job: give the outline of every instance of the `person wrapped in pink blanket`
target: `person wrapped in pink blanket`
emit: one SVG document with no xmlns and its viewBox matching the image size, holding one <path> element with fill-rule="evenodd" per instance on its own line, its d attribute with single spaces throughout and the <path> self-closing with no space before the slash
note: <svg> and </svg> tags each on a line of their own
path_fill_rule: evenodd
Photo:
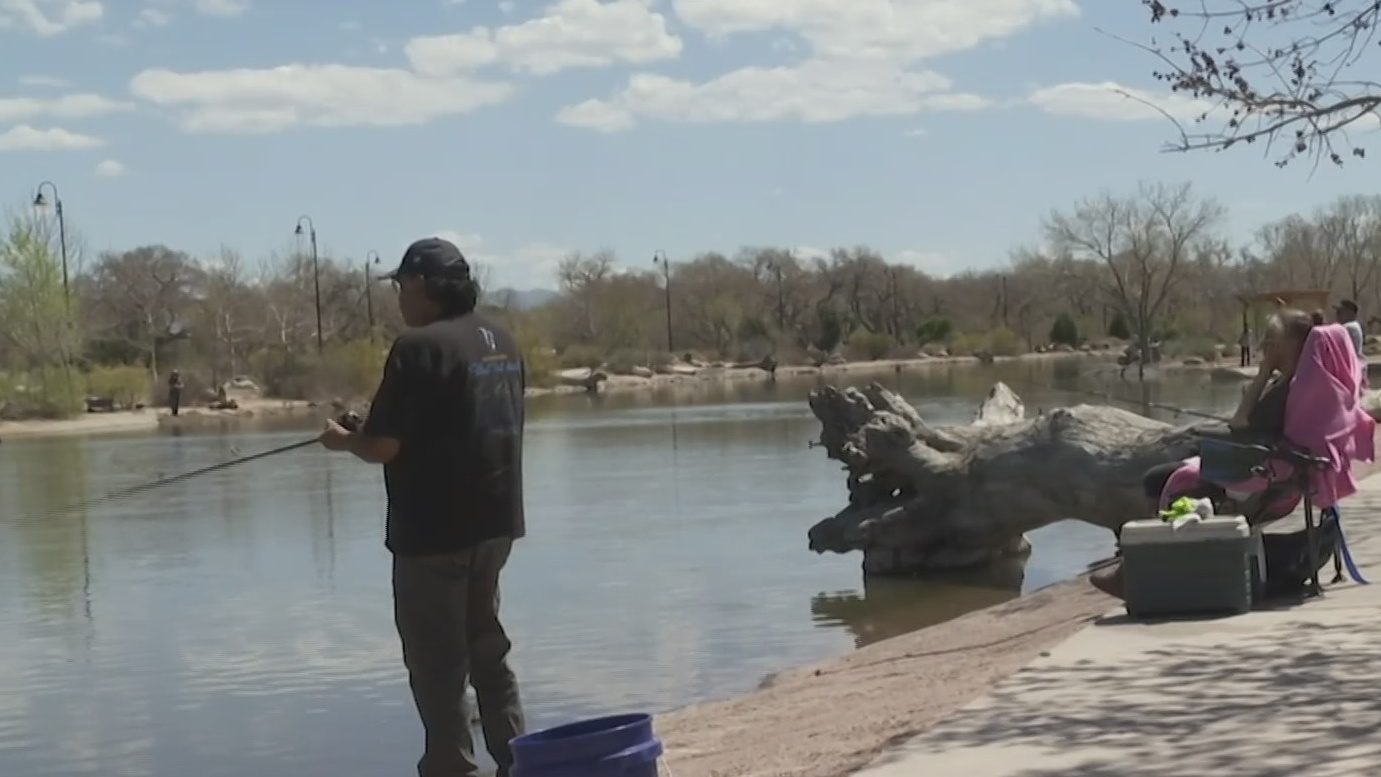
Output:
<svg viewBox="0 0 1381 777">
<path fill-rule="evenodd" d="M 1331 462 L 1331 466 L 1312 475 L 1315 505 L 1326 509 L 1357 490 L 1351 467 L 1353 460 L 1373 461 L 1375 422 L 1361 407 L 1360 369 L 1348 332 L 1340 325 L 1317 326 L 1313 317 L 1298 310 L 1281 310 L 1270 321 L 1262 347 L 1263 356 L 1258 375 L 1248 387 L 1229 425 L 1232 441 L 1271 446 L 1283 440 Z M 1259 477 L 1223 482 L 1203 476 L 1198 457 L 1153 468 L 1144 478 L 1148 499 L 1162 509 L 1179 497 L 1208 498 L 1225 505 L 1264 491 L 1270 482 Z M 1288 515 L 1298 504 L 1302 495 L 1287 489 L 1262 506 L 1254 522 L 1266 522 Z M 1106 592 L 1121 597 L 1121 564 L 1093 576 L 1093 583 Z M 1271 481 L 1287 480 L 1291 474 L 1287 464 L 1271 461 Z"/>
</svg>

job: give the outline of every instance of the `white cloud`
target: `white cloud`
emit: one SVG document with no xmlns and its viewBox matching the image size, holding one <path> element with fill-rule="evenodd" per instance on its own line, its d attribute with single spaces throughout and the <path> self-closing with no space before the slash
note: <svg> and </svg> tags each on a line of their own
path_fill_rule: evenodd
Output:
<svg viewBox="0 0 1381 777">
<path fill-rule="evenodd" d="M 18 82 L 23 86 L 33 88 L 66 88 L 70 86 L 70 82 L 65 79 L 58 77 L 42 75 L 28 75 L 19 77 Z"/>
<path fill-rule="evenodd" d="M 480 279 L 487 287 L 498 288 L 505 287 L 522 289 L 533 288 L 548 288 L 553 287 L 559 262 L 571 253 L 570 249 L 547 242 L 531 242 L 511 250 L 498 250 L 487 246 L 482 235 L 451 230 L 441 230 L 432 234 L 454 243 L 465 255 L 468 261 L 478 269 Z"/>
<path fill-rule="evenodd" d="M 94 0 L 0 0 L 0 29 L 23 29 L 44 37 L 57 35 L 79 26 L 96 22 L 102 18 L 104 9 L 101 3 Z"/>
<path fill-rule="evenodd" d="M 352 20 L 341 21 L 338 26 L 343 31 L 353 32 L 361 30 L 361 25 L 358 21 Z"/>
<path fill-rule="evenodd" d="M 95 168 L 96 175 L 109 178 L 120 177 L 126 174 L 127 168 L 123 163 L 113 159 L 107 159 L 97 164 Z"/>
<path fill-rule="evenodd" d="M 131 79 L 131 90 L 138 98 L 178 111 L 181 128 L 191 132 L 270 133 L 300 126 L 336 127 L 345 126 L 401 126 L 422 124 L 440 117 L 462 114 L 509 99 L 513 90 L 508 84 L 459 78 L 427 79 L 405 70 L 329 65 L 291 65 L 267 69 L 242 69 L 180 73 L 164 70 L 145 70 Z"/>
<path fill-rule="evenodd" d="M 82 118 L 129 110 L 133 107 L 130 103 L 114 101 L 99 95 L 82 93 L 53 98 L 0 98 L 0 122 L 14 122 L 40 117 L 73 118 Z"/>
<path fill-rule="evenodd" d="M 450 242 L 457 246 L 468 258 L 472 251 L 478 251 L 484 242 L 482 235 L 471 233 L 464 233 L 453 230 L 443 230 L 433 233 L 433 236 Z"/>
<path fill-rule="evenodd" d="M 415 38 L 404 47 L 410 63 L 418 72 L 430 75 L 448 75 L 467 72 L 488 65 L 504 65 L 516 70 L 544 76 L 574 67 L 596 67 L 619 63 L 645 63 L 679 57 L 683 47 L 681 40 L 668 32 L 665 16 L 652 10 L 646 0 L 560 0 L 546 9 L 544 15 L 521 23 L 492 29 L 479 27 L 467 33 Z"/>
<path fill-rule="evenodd" d="M 641 117 L 686 123 L 792 121 L 831 122 L 866 116 L 902 116 L 934 111 L 981 109 L 990 103 L 977 95 L 951 91 L 949 80 L 931 70 L 918 67 L 920 62 L 1009 37 L 1043 20 L 1078 15 L 1074 0 L 719 0 L 675 0 L 674 6 L 680 19 L 716 38 L 748 33 L 772 35 L 763 45 L 789 53 L 799 41 L 807 49 L 802 62 L 787 65 L 743 67 L 699 84 L 648 73 L 634 75 L 623 90 L 609 99 L 590 100 L 564 108 L 556 117 L 561 123 L 607 132 L 627 130 Z"/>
<path fill-rule="evenodd" d="M 249 0 L 197 0 L 196 5 L 198 12 L 207 15 L 222 17 L 235 17 L 241 15 L 249 9 Z"/>
<path fill-rule="evenodd" d="M 962 258 L 943 252 L 906 249 L 892 253 L 890 258 L 897 263 L 910 265 L 930 275 L 938 277 L 945 277 L 968 269 L 966 264 Z"/>
<path fill-rule="evenodd" d="M 903 132 L 904 136 L 909 137 L 923 137 L 927 135 L 927 130 L 923 128 L 914 128 Z"/>
<path fill-rule="evenodd" d="M 631 129 L 636 123 L 633 110 L 627 104 L 627 100 L 602 101 L 593 99 L 574 105 L 565 107 L 558 112 L 557 117 L 558 122 L 571 126 L 607 133 L 617 132 Z"/>
<path fill-rule="evenodd" d="M 101 139 L 68 131 L 60 128 L 40 129 L 21 123 L 0 135 L 0 152 L 33 150 L 38 151 L 72 150 L 94 148 L 105 144 Z"/>
<path fill-rule="evenodd" d="M 516 3 L 512 0 L 500 0 L 498 7 L 501 12 L 505 14 L 513 14 L 516 10 Z"/>
<path fill-rule="evenodd" d="M 818 56 L 847 59 L 874 58 L 914 61 L 970 49 L 985 41 L 1008 37 L 1043 19 L 1076 16 L 1079 12 L 1074 0 L 847 0 L 674 0 L 674 7 L 681 20 L 714 36 L 785 29 L 804 37 Z"/>
<path fill-rule="evenodd" d="M 141 28 L 165 26 L 171 22 L 172 18 L 168 13 L 153 7 L 147 7 L 142 10 L 136 18 L 134 25 Z"/>
<path fill-rule="evenodd" d="M 633 75 L 625 89 L 610 100 L 593 100 L 563 109 L 556 117 L 561 123 L 607 132 L 629 129 L 641 117 L 676 123 L 765 122 L 794 120 L 810 123 L 836 122 L 859 116 L 899 116 L 934 111 L 975 110 L 987 106 L 987 101 L 975 95 L 949 92 L 950 80 L 934 72 L 901 70 L 882 63 L 842 63 L 813 60 L 795 67 L 743 68 L 701 84 L 650 74 Z"/>
<path fill-rule="evenodd" d="M 1167 115 L 1181 121 L 1193 121 L 1212 108 L 1210 103 L 1180 94 L 1157 94 L 1122 86 L 1114 82 L 1088 83 L 1063 83 L 1037 90 L 1028 97 L 1029 102 L 1049 114 L 1118 122 L 1162 119 Z"/>
</svg>

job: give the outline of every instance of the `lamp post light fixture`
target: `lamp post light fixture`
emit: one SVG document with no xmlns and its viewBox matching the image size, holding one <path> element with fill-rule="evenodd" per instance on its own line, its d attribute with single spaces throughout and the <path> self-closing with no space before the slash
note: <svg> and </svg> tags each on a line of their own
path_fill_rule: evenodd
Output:
<svg viewBox="0 0 1381 777">
<path fill-rule="evenodd" d="M 44 207 L 48 204 L 43 192 L 45 186 L 51 190 L 59 231 L 63 286 L 66 309 L 70 316 L 71 310 L 70 287 L 67 246 L 65 235 L 65 225 L 64 208 L 56 186 L 50 181 L 45 180 L 37 187 L 33 205 L 38 208 Z"/>
<path fill-rule="evenodd" d="M 785 314 L 784 297 L 783 268 L 780 259 L 774 257 L 770 262 L 769 267 L 774 272 L 777 290 L 777 308 L 779 328 L 779 332 L 785 333 Z"/>
<path fill-rule="evenodd" d="M 653 263 L 661 267 L 664 277 L 664 282 L 666 317 L 666 330 L 668 353 L 674 353 L 671 295 L 671 266 L 669 258 L 665 251 L 659 250 L 654 252 Z"/>
<path fill-rule="evenodd" d="M 364 265 L 365 297 L 370 340 L 373 340 L 375 332 L 375 316 L 372 301 L 372 291 L 371 264 L 377 265 L 382 261 L 377 250 L 371 250 L 366 253 Z"/>
<path fill-rule="evenodd" d="M 313 221 L 309 215 L 301 215 L 298 220 L 294 233 L 300 237 L 304 234 L 303 223 L 307 223 L 312 252 L 314 285 L 317 347 L 319 356 L 324 351 L 319 270 L 319 262 L 317 236 Z"/>
</svg>

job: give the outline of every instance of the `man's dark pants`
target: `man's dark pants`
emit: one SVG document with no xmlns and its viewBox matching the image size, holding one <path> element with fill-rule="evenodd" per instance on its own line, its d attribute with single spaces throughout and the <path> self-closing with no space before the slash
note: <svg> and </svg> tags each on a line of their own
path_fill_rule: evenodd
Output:
<svg viewBox="0 0 1381 777">
<path fill-rule="evenodd" d="M 393 576 L 395 616 L 414 699 L 426 733 L 426 750 L 418 766 L 420 777 L 467 777 L 478 773 L 465 696 L 467 682 L 475 687 L 486 747 L 498 765 L 500 777 L 508 775 L 513 762 L 509 741 L 523 732 L 523 718 L 516 679 L 507 662 L 511 646 L 499 619 L 499 576 L 511 552 L 511 539 L 494 539 L 459 553 L 417 557 L 394 556 Z"/>
</svg>

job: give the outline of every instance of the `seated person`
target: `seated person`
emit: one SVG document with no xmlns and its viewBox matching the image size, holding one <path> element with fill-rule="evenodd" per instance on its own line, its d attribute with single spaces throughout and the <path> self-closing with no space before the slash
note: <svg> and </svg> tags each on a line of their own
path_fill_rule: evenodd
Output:
<svg viewBox="0 0 1381 777">
<path fill-rule="evenodd" d="M 1265 331 L 1258 374 L 1247 388 L 1228 426 L 1231 439 L 1252 444 L 1273 444 L 1284 436 L 1287 402 L 1293 377 L 1314 322 L 1312 315 L 1297 310 L 1284 309 L 1272 316 Z M 1163 508 L 1162 497 L 1172 476 L 1185 465 L 1181 460 L 1155 466 L 1146 473 L 1143 481 L 1146 495 L 1154 511 Z M 1090 582 L 1106 593 L 1121 598 L 1122 585 L 1121 562 L 1094 573 Z M 1177 496 L 1213 499 L 1220 504 L 1225 498 L 1224 487 L 1200 478 L 1194 486 L 1178 491 Z"/>
<path fill-rule="evenodd" d="M 1228 427 L 1229 439 L 1248 444 L 1274 445 L 1284 436 L 1286 412 L 1291 383 L 1306 341 L 1315 324 L 1312 317 L 1300 311 L 1287 309 L 1275 314 L 1268 323 L 1261 348 L 1262 356 L 1257 375 L 1247 387 Z M 1147 472 L 1144 481 L 1147 497 L 1158 509 L 1165 507 L 1160 501 L 1166 485 L 1173 474 L 1183 466 L 1183 462 L 1177 461 L 1156 466 Z M 1178 495 L 1196 498 L 1222 498 L 1225 492 L 1221 486 L 1202 480 L 1198 485 Z"/>
</svg>

